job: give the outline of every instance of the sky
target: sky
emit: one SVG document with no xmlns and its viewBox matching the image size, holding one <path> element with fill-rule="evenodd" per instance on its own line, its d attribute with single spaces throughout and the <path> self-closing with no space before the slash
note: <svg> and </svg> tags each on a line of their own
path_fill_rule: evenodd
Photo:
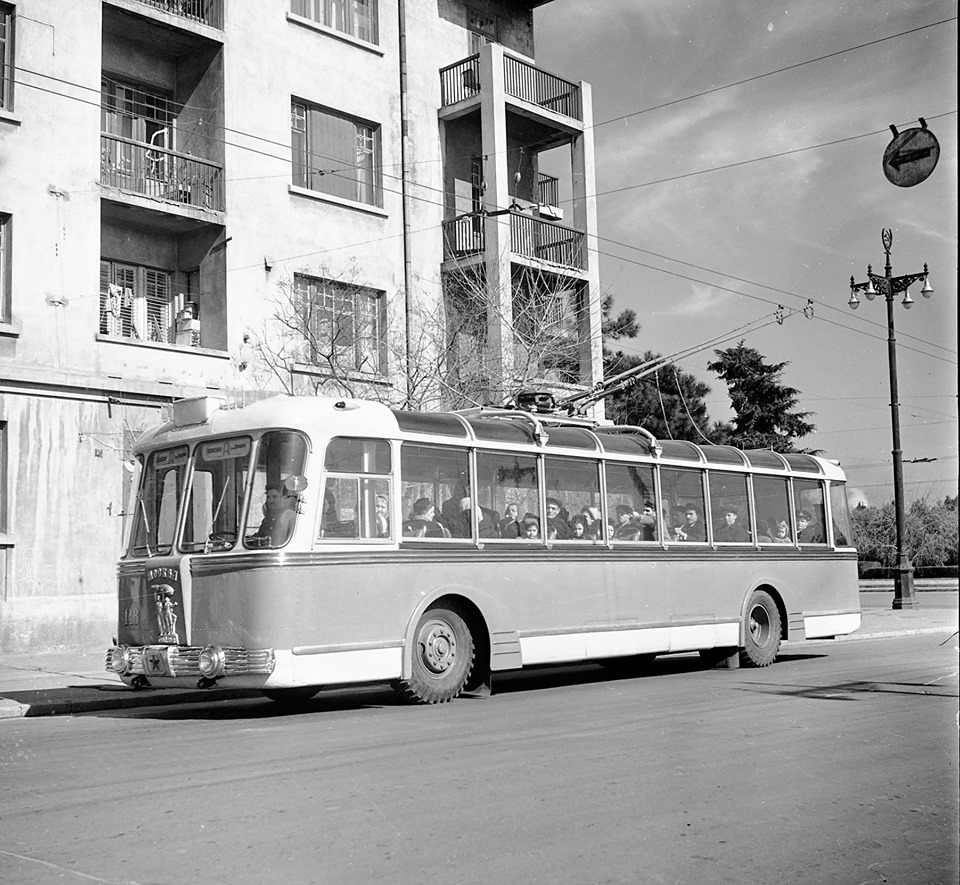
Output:
<svg viewBox="0 0 960 885">
<path fill-rule="evenodd" d="M 689 0 L 553 0 L 534 12 L 537 66 L 592 87 L 601 290 L 614 296 L 615 312 L 630 307 L 638 313 L 640 336 L 623 344 L 624 351 L 674 353 L 728 333 L 734 337 L 714 347 L 732 347 L 742 338 L 770 363 L 787 362 L 781 380 L 800 391 L 798 408 L 810 412 L 818 431 L 798 442 L 840 462 L 847 474 L 852 501 L 878 505 L 893 500 L 892 447 L 886 305 L 882 298 L 848 309 L 850 276 L 866 282 L 867 266 L 882 275 L 886 260 L 880 231 L 893 230 L 891 261 L 894 277 L 921 272 L 928 263 L 934 296 L 922 299 L 919 282 L 910 290 L 916 304 L 909 310 L 895 304 L 901 435 L 906 501 L 957 495 L 957 3 L 944 0 Z M 881 158 L 894 133 L 917 127 L 922 116 L 940 144 L 940 160 L 928 179 L 910 188 L 897 187 L 885 178 Z M 713 346 L 677 364 L 712 387 L 706 399 L 711 420 L 732 418 L 725 383 L 707 369 Z"/>
</svg>

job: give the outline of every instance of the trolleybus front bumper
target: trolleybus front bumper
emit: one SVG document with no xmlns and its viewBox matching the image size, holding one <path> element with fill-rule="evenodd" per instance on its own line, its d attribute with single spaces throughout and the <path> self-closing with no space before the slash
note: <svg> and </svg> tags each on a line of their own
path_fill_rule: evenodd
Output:
<svg viewBox="0 0 960 885">
<path fill-rule="evenodd" d="M 210 646 L 202 647 L 167 645 L 149 645 L 145 646 L 115 646 L 107 650 L 105 668 L 125 680 L 134 680 L 138 677 L 144 677 L 148 682 L 152 678 L 190 678 L 206 680 L 215 680 L 225 676 L 269 675 L 273 673 L 276 663 L 274 649 L 248 649 L 236 647 Z"/>
</svg>

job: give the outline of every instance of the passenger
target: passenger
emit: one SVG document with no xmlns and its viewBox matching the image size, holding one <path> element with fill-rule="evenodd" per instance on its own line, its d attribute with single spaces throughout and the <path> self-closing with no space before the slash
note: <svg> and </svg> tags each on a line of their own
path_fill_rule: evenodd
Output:
<svg viewBox="0 0 960 885">
<path fill-rule="evenodd" d="M 572 535 L 572 539 L 577 540 L 583 540 L 587 539 L 587 529 L 586 518 L 581 514 L 576 514 L 571 519 L 570 523 Z"/>
<path fill-rule="evenodd" d="M 675 541 L 706 541 L 705 532 L 702 524 L 699 519 L 699 510 L 695 505 L 691 504 L 685 507 L 684 512 L 684 520 L 682 524 L 674 529 Z"/>
<path fill-rule="evenodd" d="M 375 495 L 375 512 L 376 534 L 376 538 L 390 538 L 389 512 L 389 503 L 386 495 Z"/>
<path fill-rule="evenodd" d="M 517 503 L 511 503 L 506 506 L 503 517 L 499 522 L 498 527 L 498 531 L 501 538 L 510 539 L 521 537 L 523 533 L 519 517 L 519 509 Z"/>
<path fill-rule="evenodd" d="M 569 524 L 561 514 L 562 506 L 561 502 L 557 498 L 548 497 L 546 500 L 546 506 L 547 538 L 551 540 L 567 540 L 572 537 L 572 533 Z"/>
<path fill-rule="evenodd" d="M 535 517 L 531 516 L 526 516 L 523 521 L 523 537 L 529 539 L 535 539 L 539 538 L 540 530 L 539 520 Z"/>
<path fill-rule="evenodd" d="M 618 504 L 615 509 L 617 520 L 617 525 L 614 534 L 615 540 L 635 541 L 639 539 L 640 531 L 640 527 L 634 520 L 634 510 L 630 505 L 622 504 Z"/>
<path fill-rule="evenodd" d="M 789 524 L 787 520 L 781 518 L 772 525 L 769 533 L 771 543 L 788 544 L 792 543 Z"/>
<path fill-rule="evenodd" d="M 714 537 L 717 542 L 726 543 L 741 543 L 750 541 L 750 535 L 749 531 L 737 523 L 738 515 L 738 511 L 734 508 L 728 507 L 723 510 L 723 515 L 724 523 L 714 532 Z"/>
<path fill-rule="evenodd" d="M 423 497 L 416 500 L 413 505 L 410 516 L 403 524 L 403 533 L 405 537 L 430 538 L 450 538 L 450 532 L 435 520 L 436 507 L 429 498 Z"/>
<path fill-rule="evenodd" d="M 581 514 L 584 518 L 586 523 L 585 537 L 591 539 L 600 539 L 602 530 L 601 513 L 598 507 L 590 505 L 586 505 L 581 510 Z"/>
<path fill-rule="evenodd" d="M 640 528 L 640 540 L 645 541 L 655 541 L 657 538 L 657 522 L 654 505 L 651 501 L 645 501 L 643 507 L 639 520 Z"/>
<path fill-rule="evenodd" d="M 798 533 L 798 542 L 803 543 L 812 544 L 825 542 L 823 533 L 818 525 L 814 523 L 810 514 L 807 510 L 800 510 L 797 516 Z"/>
<path fill-rule="evenodd" d="M 478 521 L 478 534 L 480 538 L 498 537 L 497 527 L 494 523 L 496 516 L 494 512 L 480 506 L 477 513 Z M 472 536 L 472 520 L 471 501 L 469 497 L 465 497 L 460 500 L 461 515 L 461 525 L 465 527 L 464 535 L 457 536 L 469 538 Z"/>
</svg>

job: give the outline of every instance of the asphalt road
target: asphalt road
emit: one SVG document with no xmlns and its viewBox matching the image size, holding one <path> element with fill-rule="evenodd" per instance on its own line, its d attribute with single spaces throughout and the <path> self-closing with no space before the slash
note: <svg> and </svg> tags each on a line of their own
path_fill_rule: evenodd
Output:
<svg viewBox="0 0 960 885">
<path fill-rule="evenodd" d="M 390 693 L 377 688 L 325 693 L 292 713 L 258 700 L 10 721 L 0 731 L 0 883 L 46 883 L 386 883 L 795 883 L 832 885 L 958 882 L 958 639 L 926 635 L 790 649 L 773 668 L 703 671 L 694 656 L 662 659 L 643 677 L 616 677 L 596 666 L 523 672 L 498 678 L 494 697 L 428 708 L 391 706 Z"/>
</svg>

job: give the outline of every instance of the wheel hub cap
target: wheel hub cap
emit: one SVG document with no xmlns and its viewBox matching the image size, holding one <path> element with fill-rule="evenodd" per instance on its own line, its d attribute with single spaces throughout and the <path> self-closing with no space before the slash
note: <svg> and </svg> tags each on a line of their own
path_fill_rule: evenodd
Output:
<svg viewBox="0 0 960 885">
<path fill-rule="evenodd" d="M 439 674 L 444 673 L 452 667 L 456 659 L 457 647 L 455 634 L 446 624 L 429 624 L 421 635 L 420 649 L 421 657 L 425 665 L 433 672 Z"/>
</svg>

